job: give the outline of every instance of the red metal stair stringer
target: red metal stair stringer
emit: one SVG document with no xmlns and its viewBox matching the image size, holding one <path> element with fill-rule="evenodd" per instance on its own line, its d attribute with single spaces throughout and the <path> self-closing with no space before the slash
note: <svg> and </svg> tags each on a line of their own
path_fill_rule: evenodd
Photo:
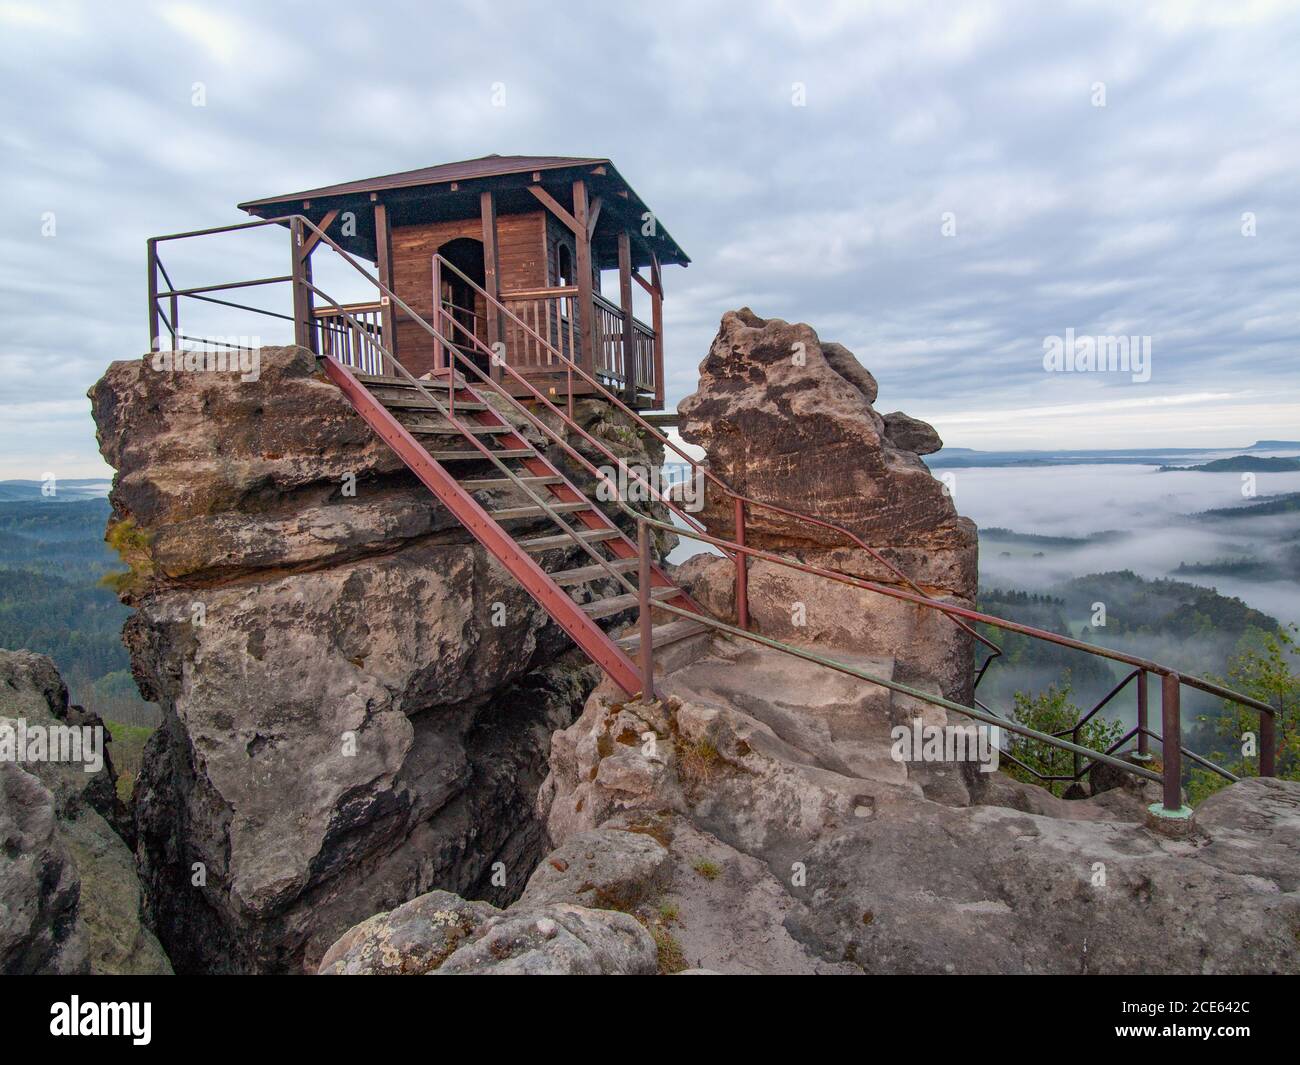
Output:
<svg viewBox="0 0 1300 1065">
<path fill-rule="evenodd" d="M 338 386 L 361 417 L 471 533 L 497 559 L 592 660 L 630 696 L 641 689 L 640 673 L 634 663 L 582 608 L 566 595 L 534 560 L 426 450 L 375 396 L 345 367 L 329 355 L 321 358 L 327 376 Z"/>
</svg>

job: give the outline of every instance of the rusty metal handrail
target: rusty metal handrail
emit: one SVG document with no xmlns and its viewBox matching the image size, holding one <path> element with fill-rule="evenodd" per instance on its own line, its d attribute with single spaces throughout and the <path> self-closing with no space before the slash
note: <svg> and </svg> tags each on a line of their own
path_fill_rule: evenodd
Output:
<svg viewBox="0 0 1300 1065">
<path fill-rule="evenodd" d="M 706 617 L 697 617 L 668 604 L 653 602 L 646 588 L 639 592 L 641 644 L 642 693 L 654 693 L 650 619 L 654 609 L 691 618 L 730 636 L 748 640 L 861 679 L 1068 752 L 1074 756 L 1075 772 L 1071 777 L 1042 774 L 1005 750 L 999 753 L 1043 782 L 1075 782 L 1088 775 L 1097 764 L 1107 764 L 1144 779 L 1162 784 L 1164 813 L 1181 815 L 1181 754 L 1234 783 L 1240 778 L 1181 745 L 1177 695 L 1179 678 L 1176 674 L 1165 674 L 1165 729 L 1159 734 L 1151 732 L 1142 721 L 1102 753 L 1080 745 L 1076 735 L 1070 742 L 1062 738 L 1065 733 L 1044 733 L 997 714 L 978 702 L 973 708 L 886 678 L 879 677 L 837 660 Z M 1164 750 L 1164 763 L 1161 774 L 1114 755 L 1126 743 L 1144 733 L 1160 741 Z M 648 532 L 649 528 L 674 528 L 650 518 L 638 518 L 638 545 L 644 559 L 648 556 Z M 1145 671 L 1135 670 L 1069 731 L 1076 730 L 1136 675 L 1145 683 Z M 709 543 L 713 538 L 687 531 L 680 534 Z M 741 547 L 741 551 L 761 556 L 767 553 Z M 1085 768 L 1080 761 L 1083 757 L 1092 759 Z M 1165 739 L 1173 738 L 1172 751 Z"/>
<path fill-rule="evenodd" d="M 499 310 L 551 351 L 556 357 L 565 362 L 585 381 L 597 389 L 602 396 L 634 420 L 641 429 L 672 450 L 732 499 L 738 524 L 737 531 L 738 543 L 743 536 L 743 507 L 748 506 L 756 507 L 834 532 L 850 540 L 916 592 L 929 600 L 923 591 L 911 578 L 850 530 L 810 515 L 748 497 L 740 493 L 661 433 L 581 365 L 563 354 L 547 339 L 503 305 L 457 267 L 440 255 L 434 256 L 442 265 L 449 268 L 488 300 L 497 304 Z M 994 658 L 1001 654 L 1001 648 L 971 627 L 956 620 L 957 625 L 990 650 Z"/>
<path fill-rule="evenodd" d="M 1181 805 L 1181 755 L 1186 754 L 1191 759 L 1232 779 L 1231 774 L 1182 746 L 1179 690 L 1183 684 L 1261 712 L 1261 776 L 1272 776 L 1274 771 L 1275 710 L 1271 705 L 1201 678 L 1183 676 L 1168 667 L 1134 656 L 1089 644 L 1030 626 L 1020 624 L 930 598 L 909 578 L 853 533 L 826 521 L 778 506 L 757 501 L 741 495 L 679 448 L 572 360 L 568 359 L 535 330 L 474 282 L 454 265 L 435 254 L 435 265 L 446 265 L 518 325 L 567 363 L 570 374 L 575 370 L 613 404 L 638 422 L 643 429 L 686 460 L 688 464 L 716 484 L 735 501 L 737 520 L 737 540 L 732 542 L 692 529 L 685 529 L 641 515 L 615 496 L 618 506 L 638 521 L 638 539 L 643 539 L 647 528 L 654 527 L 674 535 L 681 535 L 714 545 L 737 561 L 737 613 L 742 625 L 735 627 L 663 602 L 654 602 L 654 608 L 686 616 L 738 636 L 771 646 L 899 691 L 984 721 L 1006 727 L 1011 731 L 1075 752 L 1076 758 L 1082 755 L 1113 764 L 1129 772 L 1152 779 L 1161 779 L 1154 774 L 1128 762 L 1081 747 L 1077 744 L 1027 728 L 997 715 L 977 701 L 977 707 L 966 707 L 894 682 L 872 677 L 845 665 L 749 632 L 746 627 L 743 598 L 746 559 L 754 557 L 903 600 L 943 613 L 991 649 L 992 653 L 978 673 L 982 676 L 989 663 L 1000 651 L 999 647 L 964 622 L 981 622 L 1002 630 L 1014 632 L 1134 666 L 1135 670 L 1069 731 L 1076 735 L 1078 728 L 1135 676 L 1139 676 L 1139 715 L 1144 718 L 1146 672 L 1155 673 L 1162 678 L 1162 708 L 1163 728 L 1159 736 L 1147 728 L 1144 720 L 1119 742 L 1126 742 L 1136 732 L 1140 743 L 1148 737 L 1160 739 L 1164 748 L 1164 807 L 1169 812 Z M 833 531 L 855 542 L 913 589 L 914 593 L 807 565 L 769 552 L 747 547 L 743 541 L 743 515 L 745 505 L 752 505 Z M 156 269 L 160 266 L 156 254 L 156 245 L 162 241 L 248 229 L 274 224 L 288 224 L 295 233 L 295 247 L 303 226 L 312 231 L 402 310 L 481 376 L 499 390 L 508 400 L 581 461 L 584 466 L 605 482 L 609 479 L 579 455 L 558 434 L 554 433 L 488 375 L 484 375 L 477 366 L 386 286 L 372 275 L 317 226 L 304 216 L 291 215 L 247 223 L 152 238 L 148 242 L 150 257 L 150 303 L 151 325 L 155 323 L 159 310 L 157 303 L 160 296 L 170 296 L 175 307 L 175 298 L 182 295 L 200 298 L 199 293 L 230 287 L 246 287 L 249 282 L 203 287 L 193 290 L 168 289 L 160 293 L 156 285 Z M 506 363 L 505 368 L 569 425 L 622 467 L 626 465 L 527 382 Z M 459 425 L 454 414 L 455 373 L 453 368 L 449 396 L 451 410 L 446 409 L 389 353 L 385 352 L 389 361 L 421 392 L 455 424 Z M 589 548 L 526 484 L 520 488 L 584 548 Z M 315 291 L 334 305 L 353 326 L 359 326 L 343 308 L 304 277 L 296 274 L 289 277 L 290 283 L 301 283 L 306 291 Z M 636 475 L 639 482 L 646 485 L 654 497 L 676 509 L 655 487 Z M 486 455 L 491 455 L 471 433 L 467 433 L 470 442 Z M 643 581 L 639 591 L 645 600 L 649 598 L 649 588 Z M 642 692 L 653 694 L 652 674 Z M 498 461 L 493 460 L 514 480 L 519 480 Z M 445 316 L 464 331 L 464 323 L 456 323 L 451 315 Z M 272 283 L 280 278 L 257 281 L 251 284 Z M 645 651 L 644 658 L 651 662 L 651 652 Z M 151 349 L 158 339 L 151 335 Z M 588 549 L 601 563 L 606 561 Z M 620 583 L 630 586 L 619 574 Z M 474 336 L 475 342 L 488 349 Z M 174 330 L 175 322 L 168 323 Z M 690 522 L 701 527 L 700 522 Z"/>
</svg>

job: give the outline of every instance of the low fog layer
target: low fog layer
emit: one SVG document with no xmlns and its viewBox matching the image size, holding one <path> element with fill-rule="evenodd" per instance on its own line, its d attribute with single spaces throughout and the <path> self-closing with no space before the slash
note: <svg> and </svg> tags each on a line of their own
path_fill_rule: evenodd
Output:
<svg viewBox="0 0 1300 1065">
<path fill-rule="evenodd" d="M 1085 574 L 1129 569 L 1147 578 L 1169 577 L 1216 589 L 1220 594 L 1234 596 L 1284 622 L 1300 622 L 1300 583 L 1287 579 L 1247 580 L 1235 577 L 1174 572 L 1181 562 L 1191 564 L 1252 557 L 1265 561 L 1276 559 L 1289 537 L 1293 547 L 1300 524 L 1300 513 L 1213 521 L 1196 520 L 1191 516 L 1207 510 L 1233 507 L 1300 490 L 1300 473 L 1255 474 L 1255 499 L 1243 496 L 1243 477 L 1240 473 L 1158 472 L 1156 466 L 1086 465 L 1012 468 L 974 468 L 948 471 L 958 509 L 984 529 L 1003 527 L 1021 533 L 1081 538 L 1114 529 L 1131 535 L 1070 547 L 982 542 L 980 568 L 982 587 L 1043 591 Z"/>
</svg>

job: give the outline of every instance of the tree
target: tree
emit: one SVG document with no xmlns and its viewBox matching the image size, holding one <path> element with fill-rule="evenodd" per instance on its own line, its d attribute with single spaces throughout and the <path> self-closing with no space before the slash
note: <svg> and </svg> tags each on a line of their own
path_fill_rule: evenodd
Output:
<svg viewBox="0 0 1300 1065">
<path fill-rule="evenodd" d="M 1052 734 L 1072 731 L 1082 715 L 1081 710 L 1070 700 L 1071 688 L 1067 685 L 1052 685 L 1035 696 L 1019 690 L 1014 695 L 1013 718 L 1019 723 L 1043 733 Z M 1046 776 L 1072 776 L 1074 772 L 1074 755 L 1070 752 L 1038 740 L 1012 734 L 1010 753 L 1037 773 Z M 1068 734 L 1064 737 L 1092 750 L 1104 752 L 1122 736 L 1124 731 L 1122 723 L 1104 720 L 1099 713 L 1079 728 L 1077 737 Z M 1031 783 L 1042 783 L 1032 774 L 1014 763 L 1004 763 L 1007 771 L 1013 778 Z M 1045 784 L 1057 796 L 1063 795 L 1068 782 Z"/>
<path fill-rule="evenodd" d="M 1275 707 L 1276 772 L 1279 779 L 1300 780 L 1300 680 L 1300 653 L 1296 641 L 1297 626 L 1291 625 L 1274 632 L 1251 629 L 1240 639 L 1237 652 L 1230 661 L 1227 678 L 1215 678 L 1217 682 Z M 1238 777 L 1257 776 L 1259 771 L 1259 712 L 1225 699 L 1216 714 L 1203 716 L 1199 719 L 1211 729 L 1218 745 L 1210 758 Z M 1194 803 L 1230 783 L 1218 774 L 1200 768 L 1193 770 L 1188 790 Z"/>
</svg>

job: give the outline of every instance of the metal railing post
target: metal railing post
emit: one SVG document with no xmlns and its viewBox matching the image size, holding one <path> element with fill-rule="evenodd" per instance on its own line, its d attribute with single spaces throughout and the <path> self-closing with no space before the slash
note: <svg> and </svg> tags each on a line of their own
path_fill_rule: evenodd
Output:
<svg viewBox="0 0 1300 1065">
<path fill-rule="evenodd" d="M 749 605 L 747 587 L 747 556 L 742 552 L 738 552 L 735 560 L 736 570 L 735 591 L 737 623 L 740 628 L 749 630 Z M 735 543 L 740 546 L 745 546 L 745 504 L 742 498 L 734 497 L 734 508 Z"/>
<path fill-rule="evenodd" d="M 157 263 L 157 240 L 150 237 L 147 241 L 147 251 L 148 269 L 147 273 L 148 289 L 149 352 L 156 352 L 161 350 L 160 344 L 158 302 Z"/>
<path fill-rule="evenodd" d="M 1276 773 L 1276 714 L 1260 712 L 1260 765 L 1259 772 L 1261 777 L 1274 777 Z M 1281 709 L 1281 698 L 1279 695 L 1278 704 L 1278 713 Z"/>
<path fill-rule="evenodd" d="M 1166 814 L 1175 816 L 1182 808 L 1181 783 L 1181 709 L 1180 700 L 1181 688 L 1179 674 L 1167 673 L 1162 676 L 1162 749 L 1163 771 L 1163 804 Z"/>
<path fill-rule="evenodd" d="M 1140 670 L 1138 675 L 1137 700 L 1137 722 L 1138 734 L 1137 757 L 1143 760 L 1150 760 L 1149 741 L 1148 696 L 1148 673 L 1144 670 Z"/>
<path fill-rule="evenodd" d="M 650 534 L 646 522 L 642 519 L 637 522 L 637 539 L 639 556 L 638 583 L 639 616 L 638 623 L 640 643 L 639 656 L 642 685 L 641 702 L 648 703 L 655 698 L 654 692 L 652 622 Z"/>
</svg>

